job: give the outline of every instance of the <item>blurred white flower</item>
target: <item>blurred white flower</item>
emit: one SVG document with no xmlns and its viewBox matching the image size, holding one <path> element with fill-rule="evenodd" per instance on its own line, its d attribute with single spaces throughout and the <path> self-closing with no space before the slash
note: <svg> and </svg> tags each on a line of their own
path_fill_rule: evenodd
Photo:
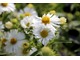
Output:
<svg viewBox="0 0 80 60">
<path fill-rule="evenodd" d="M 13 11 L 11 12 L 15 11 L 15 5 L 12 3 L 0 3 L 0 14 L 3 12 L 8 11 L 6 12 L 10 12 Z"/>
<path fill-rule="evenodd" d="M 25 16 L 37 16 L 38 15 L 35 9 L 33 8 L 29 8 L 31 7 L 26 6 L 24 9 L 19 11 L 18 16 L 22 15 L 23 14 Z"/>
<path fill-rule="evenodd" d="M 25 40 L 24 42 L 25 37 L 24 33 L 20 32 L 17 31 L 19 30 L 10 30 L 10 32 L 5 33 L 8 35 L 6 39 L 8 40 L 5 42 L 6 46 L 5 45 L 4 49 L 7 53 L 11 53 L 11 54 L 15 55 L 22 43 L 25 42 Z"/>
<path fill-rule="evenodd" d="M 23 28 L 28 28 L 32 26 L 35 21 L 34 22 L 34 17 L 32 16 L 28 16 L 26 17 L 22 20 L 21 21 L 20 23 Z"/>
<path fill-rule="evenodd" d="M 4 29 L 4 26 L 1 20 L 0 22 L 0 30 Z"/>
<path fill-rule="evenodd" d="M 35 36 L 35 38 L 39 38 L 39 42 L 42 42 L 43 45 L 47 45 L 47 44 L 49 41 L 50 40 L 53 38 L 54 38 L 56 30 L 52 25 L 45 25 L 47 26 L 43 25 L 38 25 L 38 26 L 34 28 L 33 33 Z"/>
</svg>

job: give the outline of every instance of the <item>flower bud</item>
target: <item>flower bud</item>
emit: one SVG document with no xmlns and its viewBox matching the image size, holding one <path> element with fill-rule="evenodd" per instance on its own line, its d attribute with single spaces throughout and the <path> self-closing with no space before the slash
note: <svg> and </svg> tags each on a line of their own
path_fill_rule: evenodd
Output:
<svg viewBox="0 0 80 60">
<path fill-rule="evenodd" d="M 27 5 L 29 8 L 33 8 L 34 7 L 33 4 L 29 4 Z"/>
<path fill-rule="evenodd" d="M 27 42 L 23 43 L 23 48 L 27 48 L 25 49 L 29 48 L 29 44 L 30 43 Z"/>
<path fill-rule="evenodd" d="M 75 17 L 70 13 L 68 13 L 67 16 L 70 21 Z"/>
<path fill-rule="evenodd" d="M 26 16 L 24 14 L 20 14 L 20 18 L 24 18 Z"/>
<path fill-rule="evenodd" d="M 60 23 L 63 24 L 67 23 L 66 22 L 66 18 L 65 17 L 61 17 L 60 19 Z"/>
<path fill-rule="evenodd" d="M 13 26 L 12 22 L 9 21 L 5 23 L 5 27 L 9 29 L 11 29 Z"/>
<path fill-rule="evenodd" d="M 52 14 L 56 14 L 56 12 L 57 11 L 53 10 L 48 13 Z"/>
<path fill-rule="evenodd" d="M 15 18 L 10 21 L 13 23 L 17 23 L 18 22 L 16 18 Z"/>
<path fill-rule="evenodd" d="M 49 47 L 43 47 L 41 50 L 43 56 L 51 56 L 55 55 L 55 51 L 54 53 Z"/>
</svg>

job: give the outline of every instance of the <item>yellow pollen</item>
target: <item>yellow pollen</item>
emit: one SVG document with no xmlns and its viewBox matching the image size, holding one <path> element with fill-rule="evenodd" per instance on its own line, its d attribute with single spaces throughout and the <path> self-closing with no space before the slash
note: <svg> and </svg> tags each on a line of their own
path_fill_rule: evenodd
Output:
<svg viewBox="0 0 80 60">
<path fill-rule="evenodd" d="M 44 38 L 48 36 L 48 31 L 44 29 L 44 31 L 43 29 L 40 33 L 41 37 L 43 37 Z"/>
<path fill-rule="evenodd" d="M 45 25 L 50 23 L 50 17 L 46 16 L 43 16 L 42 19 L 42 23 L 46 24 Z"/>
<path fill-rule="evenodd" d="M 28 28 L 30 25 L 29 21 L 26 25 Z"/>
<path fill-rule="evenodd" d="M 61 17 L 60 20 L 61 24 L 65 24 L 66 22 L 66 18 L 65 17 Z"/>
<path fill-rule="evenodd" d="M 25 42 L 24 44 L 23 42 L 23 48 L 27 48 L 25 49 L 29 48 L 29 43 Z"/>
<path fill-rule="evenodd" d="M 12 38 L 10 42 L 10 43 L 14 45 L 15 43 L 16 45 L 17 41 L 15 38 Z"/>
<path fill-rule="evenodd" d="M 5 7 L 9 4 L 7 3 L 1 3 L 2 6 Z"/>
<path fill-rule="evenodd" d="M 23 15 L 27 16 L 31 16 L 32 15 L 28 12 L 27 12 Z"/>
</svg>

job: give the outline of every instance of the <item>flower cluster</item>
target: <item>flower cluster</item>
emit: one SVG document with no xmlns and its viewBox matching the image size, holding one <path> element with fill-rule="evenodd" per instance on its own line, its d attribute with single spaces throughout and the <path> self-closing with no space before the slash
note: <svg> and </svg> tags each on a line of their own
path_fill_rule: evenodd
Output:
<svg viewBox="0 0 80 60">
<path fill-rule="evenodd" d="M 35 55 L 40 55 L 40 52 L 44 53 L 42 54 L 45 55 L 45 51 L 42 51 L 46 49 L 47 49 L 51 51 L 51 54 L 47 53 L 47 55 L 50 54 L 48 55 L 54 55 L 53 53 L 55 52 L 53 51 L 50 48 L 46 47 L 43 46 L 47 46 L 50 41 L 50 40 L 54 40 L 54 37 L 55 39 L 57 34 L 55 33 L 60 31 L 57 30 L 60 29 L 60 26 L 66 23 L 66 18 L 64 17 L 59 17 L 54 13 L 56 13 L 55 11 L 51 11 L 46 14 L 43 14 L 42 17 L 39 17 L 38 14 L 34 8 L 32 4 L 28 4 L 27 6 L 22 9 L 21 8 L 18 12 L 16 9 L 15 4 L 11 3 L 0 3 L 0 52 L 1 52 L 0 54 L 6 53 L 4 54 L 9 55 L 34 55 L 34 53 L 36 53 Z"/>
</svg>

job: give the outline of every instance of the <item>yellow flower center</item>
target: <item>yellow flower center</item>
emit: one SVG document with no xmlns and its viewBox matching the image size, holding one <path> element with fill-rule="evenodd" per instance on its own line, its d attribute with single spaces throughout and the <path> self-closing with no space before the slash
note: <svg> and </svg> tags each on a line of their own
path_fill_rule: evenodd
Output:
<svg viewBox="0 0 80 60">
<path fill-rule="evenodd" d="M 44 29 L 44 31 L 43 29 L 40 33 L 41 37 L 43 37 L 44 38 L 48 36 L 48 31 Z"/>
<path fill-rule="evenodd" d="M 10 41 L 11 44 L 13 45 L 17 43 L 17 40 L 14 38 L 13 37 Z"/>
<path fill-rule="evenodd" d="M 5 7 L 9 4 L 7 3 L 1 3 L 2 6 Z"/>
<path fill-rule="evenodd" d="M 65 17 L 61 17 L 60 20 L 61 24 L 65 24 L 66 22 L 66 18 Z"/>
<path fill-rule="evenodd" d="M 23 48 L 27 48 L 25 49 L 29 48 L 29 43 L 25 42 L 24 44 L 23 42 Z"/>
<path fill-rule="evenodd" d="M 26 25 L 28 28 L 30 25 L 29 21 Z"/>
<path fill-rule="evenodd" d="M 45 25 L 50 23 L 50 18 L 48 16 L 44 16 L 43 18 L 42 16 L 42 23 L 46 24 Z"/>
<path fill-rule="evenodd" d="M 28 12 L 27 12 L 23 15 L 27 16 L 31 16 L 32 15 Z"/>
</svg>

